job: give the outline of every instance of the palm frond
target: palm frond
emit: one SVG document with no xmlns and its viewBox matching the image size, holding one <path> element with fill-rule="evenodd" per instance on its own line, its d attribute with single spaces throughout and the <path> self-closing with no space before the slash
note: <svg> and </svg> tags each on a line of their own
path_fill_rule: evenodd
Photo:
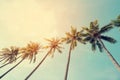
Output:
<svg viewBox="0 0 120 80">
<path fill-rule="evenodd" d="M 73 35 L 68 32 L 66 32 L 66 35 L 69 39 L 69 37 L 73 37 L 71 36 Z"/>
<path fill-rule="evenodd" d="M 73 40 L 69 39 L 66 41 L 66 44 L 72 43 L 70 42 Z"/>
<path fill-rule="evenodd" d="M 118 19 L 112 20 L 113 25 L 117 27 L 120 27 L 120 15 L 116 18 Z"/>
<path fill-rule="evenodd" d="M 92 44 L 91 42 L 92 47 L 92 51 L 95 51 L 96 49 L 96 45 L 94 41 Z"/>
<path fill-rule="evenodd" d="M 113 27 L 111 23 L 107 25 L 106 25 L 100 29 L 99 33 L 102 34 L 100 33 L 104 33 L 110 31 L 112 28 L 113 30 Z"/>
<path fill-rule="evenodd" d="M 34 55 L 33 63 L 37 62 L 36 61 L 36 55 Z"/>
<path fill-rule="evenodd" d="M 74 41 L 73 44 L 76 48 L 77 45 L 77 41 Z"/>
<path fill-rule="evenodd" d="M 92 23 L 95 25 L 99 24 L 98 23 L 98 20 L 96 20 Z"/>
<path fill-rule="evenodd" d="M 120 27 L 120 19 L 116 20 L 114 20 L 112 21 L 114 25 L 114 26 L 119 27 Z"/>
<path fill-rule="evenodd" d="M 90 29 L 93 29 L 94 25 L 93 26 L 93 22 L 90 22 Z"/>
<path fill-rule="evenodd" d="M 71 27 L 71 34 L 75 35 L 77 31 L 77 29 L 72 26 Z"/>
<path fill-rule="evenodd" d="M 106 36 L 101 35 L 101 37 L 100 38 L 108 42 L 112 43 L 116 43 L 117 42 L 114 38 Z"/>
<path fill-rule="evenodd" d="M 45 41 L 52 42 L 52 40 L 45 38 L 43 39 L 47 40 Z"/>
<path fill-rule="evenodd" d="M 57 51 L 60 53 L 62 53 L 62 50 L 59 48 L 57 48 Z"/>
<path fill-rule="evenodd" d="M 100 52 L 103 52 L 103 48 L 101 44 L 100 44 L 98 40 L 97 41 L 96 45 L 98 46 Z"/>
<path fill-rule="evenodd" d="M 77 40 L 79 42 L 83 44 L 87 44 L 86 43 L 84 40 L 84 39 L 78 37 Z"/>
<path fill-rule="evenodd" d="M 89 42 L 91 43 L 91 44 L 95 42 L 95 39 L 93 38 L 91 38 Z"/>
<path fill-rule="evenodd" d="M 79 36 L 85 37 L 89 35 L 88 33 L 81 33 L 81 35 Z"/>
<path fill-rule="evenodd" d="M 86 42 L 91 40 L 91 37 L 89 36 L 86 37 L 82 40 Z"/>
<path fill-rule="evenodd" d="M 96 20 L 90 23 L 90 29 L 93 30 L 98 30 L 99 28 L 98 21 Z"/>
<path fill-rule="evenodd" d="M 82 27 L 82 30 L 89 32 L 89 28 L 85 27 Z"/>
</svg>

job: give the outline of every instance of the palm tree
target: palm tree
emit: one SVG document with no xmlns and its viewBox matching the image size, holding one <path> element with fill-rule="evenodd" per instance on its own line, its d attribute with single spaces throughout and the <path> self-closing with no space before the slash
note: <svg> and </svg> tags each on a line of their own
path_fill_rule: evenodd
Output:
<svg viewBox="0 0 120 80">
<path fill-rule="evenodd" d="M 24 60 L 28 58 L 28 60 L 29 58 L 31 63 L 32 59 L 34 63 L 36 59 L 36 55 L 41 47 L 40 46 L 38 43 L 31 42 L 25 47 L 20 49 L 19 52 L 20 54 L 21 52 L 22 58 L 16 65 L 15 65 L 3 74 L 0 76 L 0 79 L 4 77 L 6 74 L 12 70 L 17 66 Z"/>
<path fill-rule="evenodd" d="M 47 53 L 39 63 L 32 71 L 25 79 L 25 80 L 29 80 L 28 79 L 38 68 L 43 62 L 47 57 L 48 55 L 52 55 L 53 58 L 54 54 L 54 53 L 56 50 L 60 53 L 62 53 L 61 48 L 63 47 L 59 46 L 62 44 L 61 39 L 55 38 L 51 38 L 53 39 L 45 39 L 49 42 L 48 46 L 43 47 L 46 49 L 47 47 L 49 49 Z"/>
<path fill-rule="evenodd" d="M 63 38 L 63 42 L 67 42 L 65 43 L 70 44 L 70 46 L 69 51 L 67 64 L 66 69 L 64 80 L 67 80 L 68 73 L 70 61 L 71 56 L 71 52 L 77 45 L 77 41 L 83 43 L 84 43 L 81 37 L 81 34 L 82 30 L 81 32 L 77 32 L 77 29 L 72 27 L 71 28 L 71 32 L 67 32 L 66 35 L 66 36 L 67 37 Z"/>
<path fill-rule="evenodd" d="M 103 28 L 99 28 L 99 26 L 97 20 L 95 21 L 90 23 L 90 27 L 89 28 L 85 28 L 84 26 L 83 31 L 84 29 L 86 33 L 84 35 L 85 39 L 84 37 L 84 41 L 89 42 L 92 46 L 92 50 L 95 51 L 96 49 L 96 45 L 99 49 L 101 53 L 103 50 L 104 49 L 108 56 L 111 60 L 113 63 L 117 68 L 118 69 L 120 70 L 120 66 L 113 56 L 112 55 L 105 46 L 102 40 L 104 40 L 108 42 L 113 43 L 113 44 L 116 43 L 116 40 L 111 37 L 103 35 L 105 33 L 109 31 L 114 27 L 110 25 L 102 27 Z"/>
<path fill-rule="evenodd" d="M 19 53 L 19 48 L 14 46 L 9 47 L 11 48 L 3 48 L 1 52 L 0 53 L 1 53 L 0 56 L 1 61 L 0 59 L 1 62 L 4 61 L 4 63 L 8 63 L 6 64 L 10 63 L 8 64 L 15 62 L 17 59 L 17 57 Z"/>
</svg>

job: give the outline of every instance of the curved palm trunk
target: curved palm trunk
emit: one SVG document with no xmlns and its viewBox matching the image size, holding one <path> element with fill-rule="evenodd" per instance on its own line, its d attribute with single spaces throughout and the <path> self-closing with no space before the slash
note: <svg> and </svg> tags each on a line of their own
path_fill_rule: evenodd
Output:
<svg viewBox="0 0 120 80">
<path fill-rule="evenodd" d="M 71 43 L 69 51 L 68 59 L 66 69 L 64 80 L 67 80 L 68 73 L 70 61 L 72 48 L 73 43 Z"/>
<path fill-rule="evenodd" d="M 9 63 L 4 64 L 1 66 L 0 67 L 1 68 L 5 66 L 6 66 L 12 62 L 7 62 Z M 21 57 L 20 55 L 16 60 Z M 13 61 L 15 61 L 14 59 Z"/>
<path fill-rule="evenodd" d="M 52 49 L 52 47 L 49 51 L 39 63 L 32 71 L 25 79 L 25 80 L 29 80 L 28 79 L 39 67 L 47 57 L 51 51 Z"/>
<path fill-rule="evenodd" d="M 24 59 L 23 59 L 15 65 L 3 74 L 0 76 L 0 79 L 4 77 L 6 74 L 12 70 L 21 63 Z"/>
<path fill-rule="evenodd" d="M 101 43 L 108 56 L 111 60 L 112 62 L 116 67 L 120 72 L 120 65 L 119 64 L 111 54 L 107 49 L 101 39 L 98 40 L 101 42 Z"/>
</svg>

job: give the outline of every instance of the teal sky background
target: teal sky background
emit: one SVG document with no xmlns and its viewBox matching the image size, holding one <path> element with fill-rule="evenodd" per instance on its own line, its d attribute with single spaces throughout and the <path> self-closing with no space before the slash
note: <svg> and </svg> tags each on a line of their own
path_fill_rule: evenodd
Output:
<svg viewBox="0 0 120 80">
<path fill-rule="evenodd" d="M 38 42 L 44 45 L 46 43 L 43 38 L 57 37 L 55 36 L 61 37 L 65 36 L 65 32 L 69 32 L 70 30 L 71 25 L 75 27 L 80 31 L 81 27 L 88 26 L 90 22 L 96 20 L 96 18 L 99 22 L 100 27 L 101 27 L 107 24 L 112 20 L 116 18 L 120 13 L 120 0 L 0 0 L 0 49 L 4 48 L 5 47 L 16 46 L 20 46 L 20 47 L 24 46 L 31 41 Z M 101 53 L 97 50 L 96 52 L 91 51 L 91 45 L 89 44 L 85 45 L 81 44 L 78 43 L 78 45 L 72 53 L 69 71 L 68 78 L 68 80 L 120 80 L 120 73 L 114 66 L 111 61 L 108 57 L 105 52 Z M 66 66 L 69 47 L 69 45 L 64 44 L 63 54 L 58 54 L 60 53 L 56 52 L 54 58 L 52 58 L 48 56 L 44 63 L 40 66 L 38 70 L 31 76 L 29 80 L 63 80 L 64 78 Z M 32 62 L 30 65 L 28 60 L 26 60 L 18 66 L 1 80 L 24 80 L 24 79 L 33 69 L 44 56 L 47 51 L 42 51 L 42 53 L 38 54 L 36 63 L 32 64 Z M 120 32 L 119 28 L 116 28 L 105 34 L 114 37 L 117 41 L 117 43 L 113 45 L 106 42 L 104 42 L 106 46 L 111 53 L 118 62 L 120 65 L 120 35 L 119 37 Z M 15 63 L 7 66 L 1 69 L 0 70 L 0 75 L 14 65 L 15 65 Z"/>
</svg>

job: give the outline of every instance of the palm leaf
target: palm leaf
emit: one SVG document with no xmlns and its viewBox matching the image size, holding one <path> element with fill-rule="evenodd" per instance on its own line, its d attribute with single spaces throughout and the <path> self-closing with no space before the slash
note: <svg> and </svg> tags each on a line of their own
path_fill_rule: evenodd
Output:
<svg viewBox="0 0 120 80">
<path fill-rule="evenodd" d="M 36 55 L 34 55 L 33 63 L 37 62 L 36 61 Z"/>
<path fill-rule="evenodd" d="M 77 45 L 77 41 L 74 41 L 73 44 L 76 48 Z"/>
<path fill-rule="evenodd" d="M 61 42 L 65 42 L 67 39 L 68 38 L 63 38 L 62 37 Z"/>
<path fill-rule="evenodd" d="M 113 28 L 112 24 L 109 24 L 101 28 L 99 32 L 100 34 L 103 33 L 110 31 L 112 28 L 113 30 Z"/>
<path fill-rule="evenodd" d="M 61 48 L 57 48 L 57 50 L 60 54 L 61 53 L 63 52 L 59 49 Z"/>
<path fill-rule="evenodd" d="M 69 39 L 66 41 L 66 44 L 72 43 L 70 42 L 73 40 Z"/>
<path fill-rule="evenodd" d="M 94 41 L 92 44 L 91 42 L 92 47 L 92 51 L 95 51 L 96 49 L 96 45 Z"/>
<path fill-rule="evenodd" d="M 116 20 L 113 20 L 113 22 L 114 26 L 119 27 L 120 27 L 120 19 Z"/>
<path fill-rule="evenodd" d="M 71 35 L 68 31 L 66 34 L 68 38 L 73 36 L 72 35 L 72 33 Z"/>
<path fill-rule="evenodd" d="M 92 39 L 90 38 L 92 37 L 88 36 L 84 38 L 83 41 L 90 41 Z"/>
<path fill-rule="evenodd" d="M 98 21 L 96 19 L 95 21 L 90 23 L 90 29 L 93 30 L 98 30 L 99 28 Z"/>
<path fill-rule="evenodd" d="M 112 20 L 112 23 L 115 25 L 113 26 L 120 27 L 120 15 L 116 18 L 118 19 Z"/>
<path fill-rule="evenodd" d="M 89 28 L 85 27 L 82 27 L 83 30 L 89 32 Z"/>
<path fill-rule="evenodd" d="M 108 42 L 112 43 L 116 43 L 117 41 L 111 37 L 101 35 L 101 37 L 100 38 Z"/>
<path fill-rule="evenodd" d="M 98 40 L 97 41 L 96 45 L 98 46 L 100 52 L 103 52 L 103 48 L 101 44 L 100 44 Z"/>
<path fill-rule="evenodd" d="M 72 35 L 75 35 L 77 31 L 77 29 L 71 26 L 71 31 Z"/>
<path fill-rule="evenodd" d="M 90 22 L 90 29 L 93 29 L 94 25 L 93 26 L 93 22 Z"/>
<path fill-rule="evenodd" d="M 92 37 L 89 42 L 92 43 L 96 42 L 95 41 L 94 37 L 93 39 Z"/>
</svg>

